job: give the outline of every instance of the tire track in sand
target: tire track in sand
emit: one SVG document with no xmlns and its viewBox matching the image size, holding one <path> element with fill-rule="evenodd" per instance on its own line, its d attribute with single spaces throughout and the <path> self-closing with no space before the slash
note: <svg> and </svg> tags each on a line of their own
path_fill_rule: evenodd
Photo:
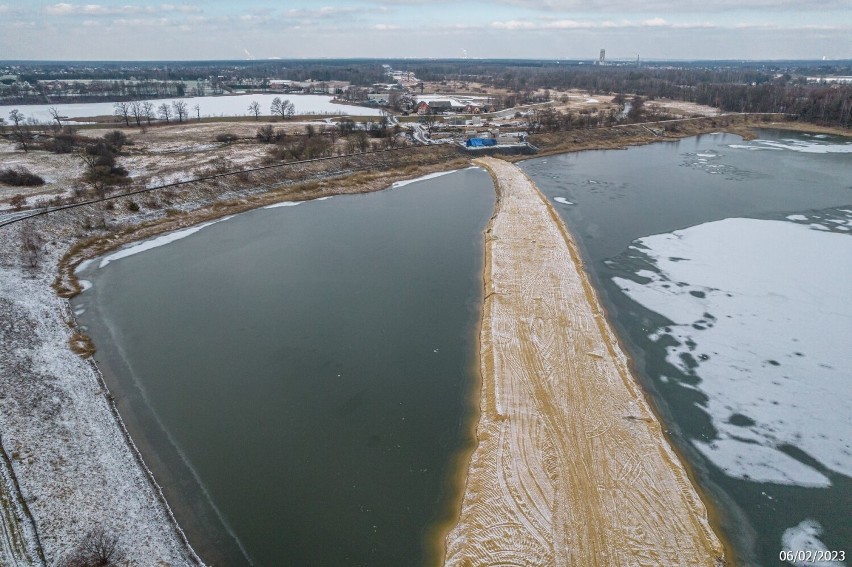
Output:
<svg viewBox="0 0 852 567">
<path fill-rule="evenodd" d="M 476 161 L 493 175 L 498 194 L 497 210 L 486 232 L 485 301 L 481 331 L 482 411 L 477 430 L 478 445 L 470 462 L 459 522 L 447 536 L 446 566 L 520 565 L 715 566 L 724 564 L 722 544 L 710 528 L 706 510 L 630 372 L 625 358 L 585 275 L 575 247 L 561 220 L 530 180 L 516 166 L 492 157 Z"/>
</svg>

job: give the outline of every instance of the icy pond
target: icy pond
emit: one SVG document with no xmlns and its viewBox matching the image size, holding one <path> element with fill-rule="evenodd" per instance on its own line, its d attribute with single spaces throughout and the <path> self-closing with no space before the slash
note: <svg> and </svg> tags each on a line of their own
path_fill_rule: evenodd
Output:
<svg viewBox="0 0 852 567">
<path fill-rule="evenodd" d="M 482 287 L 483 231 L 494 206 L 491 176 L 476 168 L 398 185 L 382 192 L 269 207 L 168 235 L 110 254 L 81 269 L 81 276 L 94 285 L 73 301 L 80 322 L 87 326 L 99 349 L 96 357 L 132 433 L 194 544 L 206 560 L 216 565 L 410 565 L 435 563 L 435 528 L 452 519 L 460 492 L 456 459 L 471 447 L 478 369 L 477 332 Z"/>
<path fill-rule="evenodd" d="M 852 142 L 846 138 L 763 130 L 757 140 L 745 141 L 734 135 L 714 134 L 620 151 L 596 151 L 530 160 L 522 166 L 551 200 L 577 238 L 589 271 L 647 390 L 651 394 L 676 443 L 693 465 L 700 483 L 714 504 L 741 565 L 778 565 L 781 549 L 850 550 L 852 497 L 852 210 Z"/>
<path fill-rule="evenodd" d="M 340 104 L 332 102 L 332 97 L 323 95 L 273 94 L 244 94 L 238 95 L 171 98 L 151 101 L 156 107 L 164 103 L 170 104 L 174 100 L 180 100 L 186 103 L 191 119 L 196 117 L 195 105 L 199 105 L 199 110 L 202 117 L 250 116 L 249 105 L 256 100 L 260 106 L 262 115 L 270 116 L 270 106 L 274 98 L 288 99 L 293 103 L 296 114 L 378 116 L 382 113 L 379 109 Z M 59 111 L 60 115 L 70 119 L 113 115 L 115 110 L 114 103 L 108 102 L 42 105 L 22 105 L 0 106 L 0 117 L 8 120 L 9 112 L 17 108 L 25 117 L 48 123 L 54 121 L 49 112 L 53 106 Z"/>
</svg>

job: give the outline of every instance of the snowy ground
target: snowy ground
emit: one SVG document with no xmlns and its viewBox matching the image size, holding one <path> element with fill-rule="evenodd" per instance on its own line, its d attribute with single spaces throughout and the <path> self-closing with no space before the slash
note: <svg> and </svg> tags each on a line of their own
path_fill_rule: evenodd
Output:
<svg viewBox="0 0 852 567">
<path fill-rule="evenodd" d="M 296 114 L 377 115 L 381 114 L 378 109 L 337 104 L 332 102 L 332 97 L 323 95 L 271 94 L 256 93 L 232 96 L 187 97 L 178 99 L 186 103 L 191 115 L 195 117 L 194 105 L 198 105 L 202 117 L 237 116 L 246 116 L 250 114 L 248 108 L 253 101 L 259 102 L 262 114 L 268 114 L 273 98 L 289 99 L 294 104 Z M 0 116 L 6 117 L 12 109 L 17 109 L 28 118 L 33 118 L 45 123 L 53 122 L 49 112 L 49 108 L 56 108 L 61 115 L 70 118 L 108 116 L 114 115 L 115 107 L 111 101 L 101 103 L 77 103 L 67 104 L 0 106 Z M 170 104 L 173 99 L 152 100 L 156 107 L 163 103 Z"/>
<path fill-rule="evenodd" d="M 33 515 L 48 564 L 53 564 L 72 550 L 90 530 L 100 527 L 119 538 L 119 545 L 136 565 L 194 565 L 193 558 L 168 517 L 169 513 L 137 461 L 112 412 L 111 402 L 93 365 L 70 352 L 68 345 L 72 334 L 66 304 L 50 287 L 61 247 L 50 245 L 40 268 L 32 270 L 19 265 L 12 242 L 17 242 L 16 227 L 1 228 L 0 308 L 3 314 L 0 333 L 0 424 L 3 445 L 11 460 L 25 499 Z"/>
</svg>

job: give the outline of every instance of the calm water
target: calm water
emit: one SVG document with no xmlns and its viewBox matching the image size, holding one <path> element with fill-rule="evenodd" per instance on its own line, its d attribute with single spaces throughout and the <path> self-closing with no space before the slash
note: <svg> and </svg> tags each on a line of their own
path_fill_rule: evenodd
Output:
<svg viewBox="0 0 852 567">
<path fill-rule="evenodd" d="M 494 206 L 491 178 L 481 170 L 470 169 L 386 191 L 250 212 L 209 226 L 171 244 L 88 268 L 81 275 L 95 284 L 74 302 L 98 347 L 97 361 L 108 375 L 122 413 L 203 556 L 217 564 L 296 565 L 411 565 L 434 559 L 426 543 L 427 530 L 452 513 L 451 460 L 471 444 L 469 424 L 475 399 L 476 333 L 481 297 L 482 233 Z"/>
<path fill-rule="evenodd" d="M 847 139 L 765 130 L 757 141 L 745 142 L 737 136 L 717 134 L 619 151 L 596 151 L 530 160 L 522 165 L 557 208 L 578 241 L 592 277 L 645 386 L 650 391 L 677 444 L 693 464 L 700 481 L 721 512 L 724 529 L 736 548 L 738 565 L 777 565 L 780 550 L 793 547 L 850 551 L 852 496 L 852 363 L 848 345 L 852 343 L 852 312 L 847 303 L 852 294 L 852 143 Z"/>
</svg>

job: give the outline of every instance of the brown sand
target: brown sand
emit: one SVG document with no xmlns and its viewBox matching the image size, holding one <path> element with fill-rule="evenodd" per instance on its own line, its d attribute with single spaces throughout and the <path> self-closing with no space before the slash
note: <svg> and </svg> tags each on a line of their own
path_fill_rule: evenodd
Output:
<svg viewBox="0 0 852 567">
<path fill-rule="evenodd" d="M 708 566 L 724 564 L 722 545 L 708 524 L 707 512 L 632 375 L 622 352 L 583 271 L 576 248 L 560 219 L 530 180 L 514 165 L 492 157 L 476 161 L 490 171 L 498 188 L 497 211 L 486 234 L 485 299 L 481 332 L 481 367 L 483 383 L 477 447 L 471 458 L 459 522 L 447 536 L 447 566 L 517 565 Z"/>
</svg>

